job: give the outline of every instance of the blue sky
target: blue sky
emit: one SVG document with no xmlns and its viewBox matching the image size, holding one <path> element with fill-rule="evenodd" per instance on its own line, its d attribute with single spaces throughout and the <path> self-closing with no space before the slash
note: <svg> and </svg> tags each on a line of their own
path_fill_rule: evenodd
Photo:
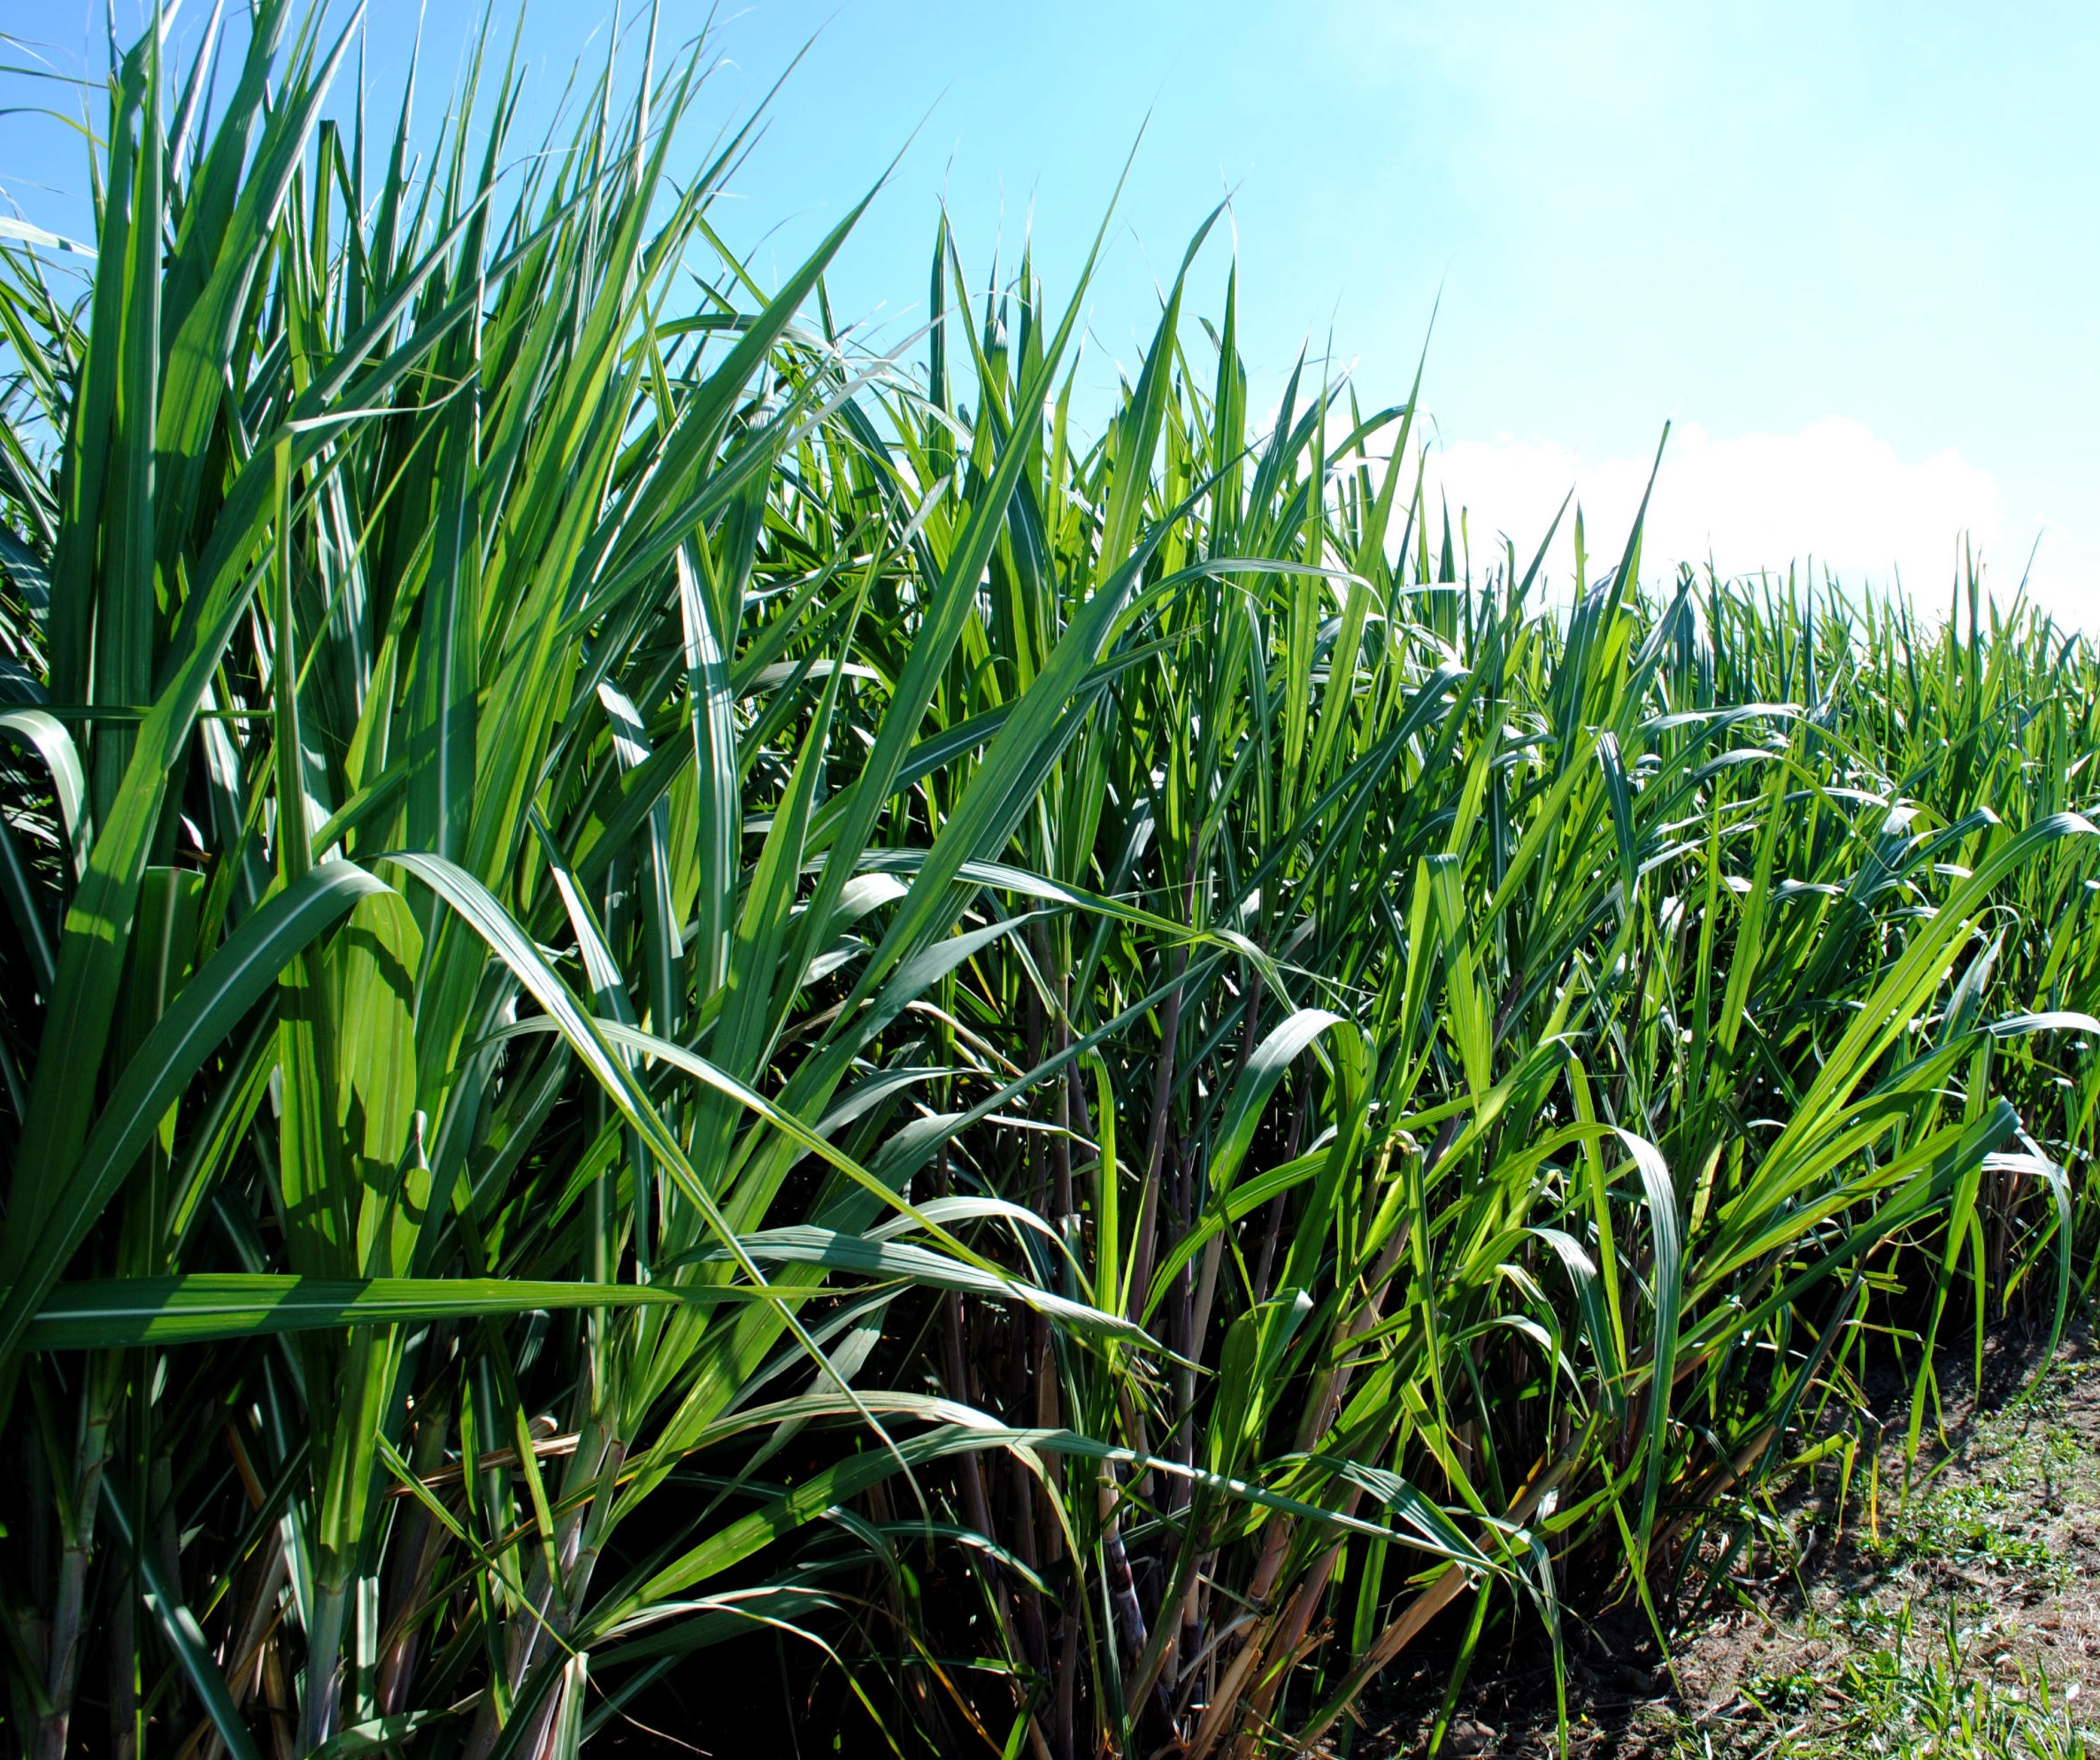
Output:
<svg viewBox="0 0 2100 1760">
<path fill-rule="evenodd" d="M 725 219 L 761 269 L 785 268 L 906 149 L 833 280 L 835 306 L 905 331 L 921 311 L 936 203 L 945 196 L 973 266 L 1031 236 L 1053 290 L 1069 281 L 1142 124 L 1146 127 L 1090 306 L 1097 371 L 1133 357 L 1189 231 L 1228 193 L 1232 217 L 1196 273 L 1198 307 L 1215 311 L 1235 250 L 1256 394 L 1273 397 L 1303 344 L 1351 367 L 1366 403 L 1403 396 L 1441 292 L 1426 386 L 1443 482 L 1481 534 L 1534 541 L 1563 492 L 1579 483 L 1597 549 L 1614 550 L 1665 418 L 1679 424 L 1658 490 L 1655 547 L 1739 570 L 1815 553 L 1853 579 L 1902 576 L 1927 602 L 1943 598 L 1959 533 L 1982 546 L 2001 591 L 2017 583 L 2037 535 L 2036 592 L 2058 614 L 2100 627 L 2100 8 L 1867 4 L 1453 4 L 1328 0 L 995 7 L 916 0 L 763 0 L 716 12 L 719 69 L 704 113 L 747 107 L 807 43 Z M 57 223 L 83 181 L 76 154 L 35 119 L 0 118 L 0 185 L 27 216 Z M 529 12 L 525 42 L 547 90 L 597 46 L 610 7 L 575 0 Z M 413 0 L 371 0 L 372 61 L 382 84 L 403 64 L 418 15 Z M 52 0 L 37 22 L 55 61 L 81 65 L 101 11 Z M 467 9 L 433 1 L 426 29 L 433 73 L 453 68 Z M 666 40 L 697 30 L 702 9 L 665 0 Z"/>
</svg>

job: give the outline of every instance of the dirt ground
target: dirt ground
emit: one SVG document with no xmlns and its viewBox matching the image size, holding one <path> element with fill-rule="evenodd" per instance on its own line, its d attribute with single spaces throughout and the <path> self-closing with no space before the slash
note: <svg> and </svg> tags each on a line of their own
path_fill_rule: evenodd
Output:
<svg viewBox="0 0 2100 1760">
<path fill-rule="evenodd" d="M 2079 1334 L 2037 1380 L 2037 1354 L 2016 1335 L 1990 1340 L 1980 1403 L 1958 1365 L 1943 1392 L 1943 1435 L 1928 1421 L 1918 1464 L 1905 1484 L 1903 1414 L 1883 1429 L 1879 1472 L 1858 1471 L 1841 1521 L 1835 1472 L 1769 1508 L 1766 1535 L 1662 1655 L 1637 1608 L 1569 1633 L 1568 1753 L 1581 1760 L 1837 1760 L 1837 1756 L 1980 1756 L 1980 1760 L 2087 1760 L 2100 1756 L 2100 1341 Z M 1491 1655 L 1484 1649 L 1441 1748 L 1450 1756 L 1548 1756 L 1558 1752 L 1550 1652 L 1535 1620 Z M 1370 1711 L 1348 1746 L 1359 1760 L 1428 1753 L 1436 1722 L 1436 1679 L 1426 1656 L 1414 1680 L 1390 1682 L 1389 1710 Z"/>
</svg>

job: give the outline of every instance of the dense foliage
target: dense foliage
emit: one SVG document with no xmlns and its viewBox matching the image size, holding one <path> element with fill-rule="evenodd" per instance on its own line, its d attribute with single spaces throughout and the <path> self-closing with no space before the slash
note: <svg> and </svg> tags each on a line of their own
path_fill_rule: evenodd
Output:
<svg viewBox="0 0 2100 1760">
<path fill-rule="evenodd" d="M 1272 422 L 1250 414 L 1229 279 L 1216 327 L 1182 320 L 1201 235 L 1097 440 L 1071 411 L 1081 287 L 1054 306 L 1028 267 L 973 302 L 946 227 L 935 239 L 932 328 L 888 357 L 835 332 L 821 277 L 858 214 L 769 296 L 721 247 L 706 218 L 749 134 L 673 181 L 703 61 L 580 92 L 573 135 L 522 151 L 514 81 L 475 70 L 428 157 L 325 107 L 352 40 L 284 0 L 261 0 L 234 41 L 173 66 L 149 36 L 112 69 L 92 255 L 22 228 L 1 247 L 0 681 L 0 1050 L 11 1169 L 0 1258 L 0 1590 L 10 1742 L 25 1755 L 553 1756 L 765 1689 L 812 1741 L 951 1753 L 1250 1755 L 1319 1734 L 1432 1621 L 1458 1677 L 1493 1615 L 1558 1649 L 1570 1578 L 1668 1617 L 1755 1527 L 1752 1492 L 1813 1454 L 1850 1477 L 1861 1376 L 1891 1348 L 1914 1374 L 2011 1301 L 2060 1320 L 2090 1231 L 2096 840 L 2087 821 L 2100 674 L 2088 647 L 1964 585 L 1946 621 L 1803 585 L 1641 581 L 1639 530 L 1593 573 L 1580 522 L 1485 556 L 1422 490 L 1412 401 L 1364 414 L 1345 386 L 1296 377 Z"/>
</svg>

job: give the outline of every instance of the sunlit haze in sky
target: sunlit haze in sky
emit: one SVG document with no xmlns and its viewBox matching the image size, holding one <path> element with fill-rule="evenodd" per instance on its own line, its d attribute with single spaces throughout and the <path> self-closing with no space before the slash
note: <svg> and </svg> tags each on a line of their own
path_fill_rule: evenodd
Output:
<svg viewBox="0 0 2100 1760">
<path fill-rule="evenodd" d="M 1426 339 L 1433 475 L 1467 519 L 1476 557 L 1504 532 L 1527 552 L 1574 487 L 1594 553 L 1615 558 L 1666 420 L 1675 423 L 1655 490 L 1649 560 L 1711 560 L 1728 573 L 1799 562 L 1942 603 L 1965 538 L 2008 597 L 2035 557 L 2030 589 L 2058 617 L 2100 629 L 2100 7 L 1768 4 L 1761 4 L 1330 0 L 992 7 L 919 0 L 760 1 L 717 13 L 701 134 L 750 108 L 805 47 L 719 219 L 763 280 L 779 277 L 898 159 L 831 281 L 835 310 L 899 339 L 922 321 L 934 223 L 944 197 L 973 275 L 1011 264 L 1028 238 L 1055 299 L 1067 288 L 1143 127 L 1089 306 L 1089 382 L 1104 390 L 1140 349 L 1188 234 L 1221 199 L 1231 203 L 1193 277 L 1196 309 L 1216 312 L 1235 253 L 1256 402 L 1272 405 L 1300 350 L 1354 380 L 1365 407 L 1404 398 Z M 45 118 L 0 116 L 0 192 L 30 220 L 78 229 L 87 175 L 76 137 Z M 542 105 L 605 50 L 610 5 L 552 0 L 527 15 L 522 45 Z M 5 26 L 64 73 L 99 66 L 103 6 L 9 4 Z M 375 119 L 388 111 L 419 25 L 414 0 L 371 0 L 366 54 Z M 428 118 L 458 65 L 472 11 L 434 0 L 423 26 Z M 660 42 L 687 42 L 709 16 L 699 5 L 663 0 Z M 193 35 L 207 10 L 192 0 L 174 31 Z M 119 0 L 119 32 L 135 27 L 137 0 Z"/>
</svg>

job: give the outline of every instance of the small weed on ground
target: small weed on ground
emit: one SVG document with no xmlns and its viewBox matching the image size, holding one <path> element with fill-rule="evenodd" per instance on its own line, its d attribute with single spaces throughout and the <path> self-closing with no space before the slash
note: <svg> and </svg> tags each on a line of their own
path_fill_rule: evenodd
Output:
<svg viewBox="0 0 2100 1760">
<path fill-rule="evenodd" d="M 1975 1756 L 1984 1760 L 2054 1760 L 2100 1751 L 2100 1733 L 2081 1719 L 2081 1687 L 2019 1664 L 1990 1619 L 1962 1625 L 1950 1610 L 1935 1629 L 1922 1623 L 1915 1603 L 1904 1602 L 1895 1612 L 1855 1598 L 1835 1620 L 1809 1619 L 1802 1626 L 1830 1645 L 1822 1662 L 1755 1672 L 1740 1684 L 1735 1701 L 1702 1719 L 1673 1714 L 1676 1752 L 1687 1759 L 1840 1760 L 1840 1756 Z"/>
</svg>

